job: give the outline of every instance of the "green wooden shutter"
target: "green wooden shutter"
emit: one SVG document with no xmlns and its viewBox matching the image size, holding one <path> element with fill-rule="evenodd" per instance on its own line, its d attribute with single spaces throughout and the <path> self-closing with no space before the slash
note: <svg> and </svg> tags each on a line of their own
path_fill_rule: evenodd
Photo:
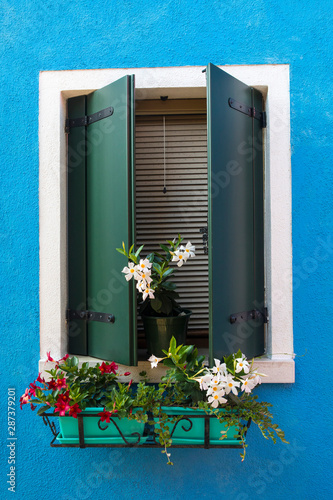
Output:
<svg viewBox="0 0 333 500">
<path fill-rule="evenodd" d="M 127 76 L 86 96 L 86 114 L 90 116 L 112 106 L 114 110 L 112 115 L 92 123 L 85 127 L 86 141 L 85 170 L 85 193 L 80 185 L 79 199 L 85 198 L 86 226 L 85 242 L 86 256 L 85 287 L 86 291 L 86 307 L 88 311 L 112 314 L 115 318 L 114 324 L 88 320 L 86 327 L 87 355 L 130 365 L 136 364 L 136 335 L 133 286 L 125 281 L 121 271 L 126 264 L 126 259 L 114 250 L 124 242 L 127 248 L 134 242 L 134 188 L 133 184 L 134 172 L 134 77 Z M 70 130 L 69 138 L 75 129 Z"/>
<path fill-rule="evenodd" d="M 249 87 L 210 63 L 207 68 L 207 102 L 209 206 L 208 227 L 210 297 L 210 358 L 227 355 L 239 349 L 250 358 L 264 353 L 264 326 L 263 315 L 256 319 L 250 319 L 250 312 L 255 310 L 264 313 L 264 259 L 263 236 L 263 173 L 262 126 L 259 120 L 244 113 L 244 108 L 256 108 L 256 113 L 262 112 L 262 96 L 258 91 Z M 230 316 L 242 313 L 244 320 L 238 315 L 235 323 L 230 323 Z M 238 109 L 231 108 L 229 99 L 233 99 Z"/>
<path fill-rule="evenodd" d="M 68 295 L 68 310 L 86 310 L 86 201 L 85 197 L 86 187 L 86 157 L 85 153 L 86 147 L 85 127 L 74 127 L 68 135 L 67 190 L 67 211 L 68 215 L 67 222 L 67 246 L 68 250 L 67 259 Z M 88 355 L 87 340 L 87 330 L 85 320 L 79 318 L 68 322 L 68 334 L 69 352 L 74 354 L 83 355 Z M 86 96 L 78 96 L 68 100 L 68 117 L 72 119 L 80 118 L 86 115 Z"/>
</svg>

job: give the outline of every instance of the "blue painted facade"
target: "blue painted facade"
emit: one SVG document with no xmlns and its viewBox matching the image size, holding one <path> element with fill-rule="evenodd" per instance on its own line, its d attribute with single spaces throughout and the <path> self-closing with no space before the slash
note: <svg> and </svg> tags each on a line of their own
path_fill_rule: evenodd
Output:
<svg viewBox="0 0 333 500">
<path fill-rule="evenodd" d="M 4 439 L 1 451 L 1 499 L 11 498 L 12 494 L 7 489 L 8 457 L 6 416 L 7 387 L 15 387 L 18 397 L 23 393 L 28 382 L 36 378 L 39 349 L 38 169 L 38 81 L 39 71 L 122 67 L 177 66 L 214 64 L 290 64 L 294 290 L 294 347 L 296 354 L 296 383 L 292 385 L 266 385 L 259 388 L 260 397 L 273 403 L 276 420 L 285 432 L 290 445 L 274 444 L 263 440 L 255 428 L 249 432 L 247 457 L 242 464 L 237 450 L 173 450 L 174 467 L 166 467 L 164 456 L 157 450 L 89 450 L 51 449 L 49 432 L 28 408 L 21 412 L 17 405 L 16 498 L 25 499 L 56 498 L 60 500 L 124 498 L 141 499 L 151 496 L 164 500 L 174 499 L 219 498 L 240 500 L 319 499 L 330 498 L 332 457 L 330 438 L 332 434 L 330 375 L 332 324 L 331 298 L 333 238 L 332 233 L 332 141 L 331 80 L 332 38 L 331 34 L 332 6 L 330 1 L 245 0 L 151 1 L 84 0 L 80 2 L 40 0 L 3 0 L 0 7 L 1 59 L 1 144 L 0 148 L 1 208 L 1 376 L 2 388 L 1 435 Z M 318 247 L 324 241 L 326 249 L 318 256 Z"/>
</svg>

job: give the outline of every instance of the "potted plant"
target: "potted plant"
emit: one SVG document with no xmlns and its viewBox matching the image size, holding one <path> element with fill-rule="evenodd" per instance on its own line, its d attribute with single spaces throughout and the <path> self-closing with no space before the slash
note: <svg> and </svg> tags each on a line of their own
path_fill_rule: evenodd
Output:
<svg viewBox="0 0 333 500">
<path fill-rule="evenodd" d="M 162 359 L 152 355 L 149 360 L 153 369 L 161 361 L 169 369 L 159 385 L 149 384 L 144 380 L 136 384 L 119 382 L 118 366 L 114 363 L 101 362 L 91 367 L 85 362 L 80 369 L 78 359 L 67 355 L 56 363 L 48 353 L 48 362 L 54 362 L 54 366 L 45 372 L 51 377 L 47 382 L 41 375 L 28 387 L 20 400 L 21 406 L 29 403 L 34 411 L 39 404 L 38 414 L 49 424 L 56 439 L 64 446 L 120 446 L 161 446 L 171 465 L 169 446 L 221 447 L 225 446 L 243 448 L 242 457 L 245 458 L 246 434 L 250 419 L 257 424 L 264 437 L 276 441 L 276 436 L 285 442 L 284 434 L 272 420 L 269 402 L 260 402 L 251 393 L 261 380 L 261 374 L 257 373 L 240 352 L 225 358 L 223 362 L 216 360 L 214 367 L 210 369 L 204 365 L 204 357 L 199 355 L 195 346 L 177 345 L 174 336 Z M 60 430 L 58 434 L 48 420 L 51 416 L 59 418 Z M 131 373 L 126 372 L 122 375 L 126 377 Z"/>
<path fill-rule="evenodd" d="M 132 379 L 127 383 L 118 383 L 118 365 L 113 362 L 101 362 L 90 368 L 89 363 L 83 363 L 80 369 L 78 357 L 69 357 L 68 354 L 58 361 L 53 360 L 48 352 L 48 362 L 54 362 L 55 366 L 46 371 L 50 376 L 50 380 L 46 381 L 41 375 L 27 388 L 20 400 L 21 406 L 29 402 L 33 410 L 40 404 L 37 414 L 51 416 L 46 411 L 53 410 L 52 416 L 59 416 L 60 433 L 56 437 L 63 444 L 74 444 L 79 443 L 79 428 L 78 421 L 83 417 L 84 440 L 86 444 L 110 443 L 117 444 L 136 444 L 144 442 L 143 435 L 145 422 L 147 421 L 147 413 L 143 411 L 141 404 L 145 398 L 144 383 L 140 392 L 132 386 Z M 130 373 L 126 371 L 123 375 L 128 377 Z"/>
<path fill-rule="evenodd" d="M 133 244 L 127 253 L 125 246 L 116 250 L 126 256 L 129 261 L 127 266 L 122 269 L 127 281 L 135 280 L 139 303 L 139 311 L 142 318 L 149 355 L 153 353 L 162 355 L 162 350 L 167 350 L 172 336 L 175 336 L 178 343 L 185 343 L 189 318 L 192 313 L 190 310 L 182 308 L 177 301 L 179 296 L 176 290 L 176 284 L 169 280 L 174 276 L 175 267 L 170 264 L 174 261 L 179 269 L 190 258 L 195 257 L 195 248 L 189 241 L 184 247 L 182 243 L 183 239 L 179 234 L 177 239 L 167 241 L 168 245 L 160 244 L 161 252 L 152 252 L 143 259 L 139 256 L 144 247 L 144 244 L 135 252 Z"/>
<path fill-rule="evenodd" d="M 152 368 L 157 366 L 160 361 L 169 368 L 160 385 L 163 390 L 163 403 L 153 409 L 155 426 L 155 431 L 158 435 L 160 444 L 164 447 L 170 464 L 170 454 L 166 448 L 172 444 L 205 445 L 209 447 L 217 445 L 237 447 L 243 448 L 242 459 L 245 459 L 246 439 L 246 433 L 251 421 L 258 426 L 262 434 L 266 439 L 271 438 L 275 444 L 277 436 L 286 443 L 284 432 L 273 423 L 270 411 L 271 404 L 266 402 L 259 402 L 257 396 L 252 394 L 253 389 L 260 383 L 263 375 L 257 372 L 240 351 L 225 358 L 222 362 L 216 358 L 214 367 L 209 368 L 204 365 L 204 356 L 198 355 L 198 351 L 193 345 L 187 346 L 177 345 L 175 338 L 171 339 L 169 349 L 164 351 L 164 358 L 159 358 L 153 355 L 149 359 Z"/>
</svg>

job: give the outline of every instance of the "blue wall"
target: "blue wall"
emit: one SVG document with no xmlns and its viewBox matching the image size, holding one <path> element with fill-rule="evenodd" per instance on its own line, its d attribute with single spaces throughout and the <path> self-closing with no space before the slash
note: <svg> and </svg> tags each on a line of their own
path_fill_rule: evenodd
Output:
<svg viewBox="0 0 333 500">
<path fill-rule="evenodd" d="M 291 64 L 291 133 L 293 193 L 294 323 L 295 352 L 301 356 L 296 359 L 296 384 L 260 387 L 260 397 L 273 403 L 276 420 L 285 431 L 291 445 L 273 444 L 261 439 L 256 428 L 249 433 L 247 459 L 241 464 L 238 452 L 233 450 L 173 450 L 174 467 L 167 467 L 159 450 L 54 450 L 49 447 L 49 432 L 28 408 L 17 414 L 17 498 L 97 499 L 118 498 L 139 499 L 151 496 L 160 499 L 220 498 L 241 500 L 256 499 L 327 499 L 331 490 L 329 475 L 333 457 L 329 441 L 332 431 L 330 378 L 332 323 L 331 293 L 333 240 L 332 235 L 332 167 L 329 162 L 332 155 L 331 55 L 332 49 L 330 1 L 244 0 L 222 2 L 214 0 L 186 1 L 84 0 L 80 2 L 41 0 L 2 0 L 0 8 L 1 24 L 1 163 L 1 310 L 2 314 L 1 359 L 2 404 L 7 400 L 7 387 L 15 387 L 19 396 L 36 375 L 39 356 L 38 241 L 38 81 L 39 71 L 96 68 L 201 65 L 211 62 L 218 64 Z M 12 498 L 6 487 L 8 447 L 3 446 L 1 452 L 1 498 Z M 1 412 L 1 433 L 7 439 L 6 410 L 5 405 Z M 327 246 L 324 259 L 317 259 L 318 246 L 324 240 Z"/>
</svg>

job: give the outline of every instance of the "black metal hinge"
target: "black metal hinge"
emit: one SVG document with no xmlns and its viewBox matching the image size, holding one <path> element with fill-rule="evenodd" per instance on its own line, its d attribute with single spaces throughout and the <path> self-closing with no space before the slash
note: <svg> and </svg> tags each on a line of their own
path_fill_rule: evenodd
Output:
<svg viewBox="0 0 333 500">
<path fill-rule="evenodd" d="M 72 119 L 66 119 L 65 130 L 66 133 L 69 133 L 71 128 L 76 127 L 87 126 L 93 123 L 108 117 L 112 115 L 114 113 L 114 109 L 113 107 L 109 107 L 97 112 L 80 118 Z"/>
<path fill-rule="evenodd" d="M 265 128 L 267 124 L 266 116 L 266 112 L 262 112 L 258 111 L 255 107 L 250 107 L 239 102 L 232 98 L 228 98 L 228 103 L 231 108 L 256 119 L 260 121 L 263 128 Z"/>
<path fill-rule="evenodd" d="M 113 323 L 115 322 L 115 318 L 113 314 L 107 313 L 103 313 L 92 311 L 80 311 L 69 309 L 67 311 L 67 320 L 68 322 L 78 320 L 92 321 L 96 321 L 106 323 Z"/>
<path fill-rule="evenodd" d="M 247 311 L 231 314 L 229 319 L 231 324 L 240 323 L 247 321 L 253 320 L 258 321 L 263 321 L 264 323 L 268 323 L 268 313 L 267 308 L 264 308 L 264 310 L 260 311 L 256 309 L 249 311 Z"/>
</svg>

